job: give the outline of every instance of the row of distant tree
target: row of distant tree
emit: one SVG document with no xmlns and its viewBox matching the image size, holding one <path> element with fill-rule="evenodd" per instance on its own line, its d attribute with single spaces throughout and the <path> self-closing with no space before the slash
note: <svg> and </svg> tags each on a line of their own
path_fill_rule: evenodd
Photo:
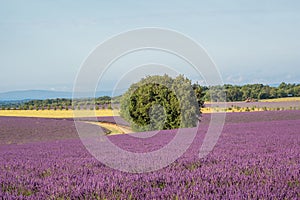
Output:
<svg viewBox="0 0 300 200">
<path fill-rule="evenodd" d="M 112 98 L 108 96 L 103 96 L 95 99 L 90 98 L 84 99 L 77 99 L 71 100 L 73 99 L 59 98 L 54 99 L 38 100 L 33 100 L 18 102 L 14 102 L 10 104 L 6 103 L 1 106 L 1 109 L 9 109 L 16 110 L 14 109 L 23 110 L 64 110 L 75 109 L 79 110 L 94 109 L 98 110 L 101 109 L 112 109 L 112 105 L 111 104 L 117 101 L 118 97 Z"/>
<path fill-rule="evenodd" d="M 283 82 L 277 87 L 273 87 L 268 85 L 258 84 L 249 84 L 241 86 L 227 84 L 223 86 L 212 86 L 208 87 L 199 85 L 201 84 L 196 83 L 192 85 L 193 89 L 198 100 L 200 104 L 205 101 L 209 101 L 213 100 L 222 101 L 226 100 L 227 102 L 240 101 L 245 101 L 249 99 L 253 100 L 270 99 L 274 98 L 293 97 L 300 97 L 300 84 L 288 84 Z M 113 105 L 118 105 L 121 97 L 116 97 L 112 98 L 108 96 L 104 96 L 93 99 L 74 99 L 76 100 L 62 98 L 41 100 L 37 100 L 23 101 L 3 104 L 0 108 L 3 109 L 11 109 L 34 110 L 48 110 L 52 109 L 56 110 L 81 109 L 112 109 Z"/>
<path fill-rule="evenodd" d="M 249 84 L 241 86 L 235 85 L 226 84 L 223 86 L 213 86 L 209 87 L 201 86 L 198 83 L 194 84 L 194 87 L 201 91 L 201 95 L 204 101 L 209 101 L 212 99 L 222 101 L 226 100 L 228 102 L 239 101 L 254 100 L 271 99 L 275 98 L 294 97 L 300 97 L 300 84 L 288 84 L 283 82 L 277 87 L 273 87 L 268 85 L 258 84 Z"/>
</svg>

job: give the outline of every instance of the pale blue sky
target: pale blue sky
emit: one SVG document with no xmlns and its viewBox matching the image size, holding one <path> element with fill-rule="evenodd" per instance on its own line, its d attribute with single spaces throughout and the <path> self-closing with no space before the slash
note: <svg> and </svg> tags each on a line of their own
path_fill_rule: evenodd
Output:
<svg viewBox="0 0 300 200">
<path fill-rule="evenodd" d="M 193 38 L 205 48 L 217 65 L 225 83 L 241 84 L 258 82 L 271 84 L 283 81 L 299 83 L 300 71 L 300 1 L 278 1 L 274 0 L 266 1 L 244 1 L 240 0 L 218 1 L 155 1 L 77 1 L 37 0 L 17 1 L 11 0 L 9 1 L 0 1 L 0 92 L 12 90 L 35 89 L 50 89 L 71 91 L 74 80 L 81 64 L 91 51 L 100 43 L 113 35 L 132 29 L 142 27 L 159 27 L 177 30 Z M 110 81 L 114 80 L 114 75 L 107 75 L 107 87 L 101 90 L 111 89 Z"/>
</svg>

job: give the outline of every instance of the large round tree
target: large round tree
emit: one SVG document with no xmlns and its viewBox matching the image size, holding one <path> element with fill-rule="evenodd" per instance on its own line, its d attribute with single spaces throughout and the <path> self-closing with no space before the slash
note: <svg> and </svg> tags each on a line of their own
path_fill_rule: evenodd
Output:
<svg viewBox="0 0 300 200">
<path fill-rule="evenodd" d="M 132 84 L 126 93 L 122 96 L 121 101 L 120 113 L 123 118 L 129 122 L 135 131 L 140 131 L 159 130 L 192 127 L 197 125 L 200 115 L 200 109 L 202 101 L 199 101 L 192 86 L 191 81 L 182 75 L 177 76 L 175 79 L 167 75 L 161 76 L 157 75 L 155 76 L 149 76 L 142 79 L 137 83 Z"/>
</svg>

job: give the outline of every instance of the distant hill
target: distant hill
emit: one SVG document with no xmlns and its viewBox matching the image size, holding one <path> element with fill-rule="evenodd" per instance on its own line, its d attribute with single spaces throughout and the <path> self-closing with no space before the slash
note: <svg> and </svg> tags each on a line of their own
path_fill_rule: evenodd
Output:
<svg viewBox="0 0 300 200">
<path fill-rule="evenodd" d="M 43 100 L 47 99 L 64 98 L 72 98 L 72 92 L 55 91 L 47 90 L 23 90 L 21 91 L 12 91 L 0 93 L 0 101 L 11 101 L 30 100 Z M 95 97 L 106 96 L 110 96 L 112 95 L 112 91 L 97 91 L 95 95 L 97 96 Z M 119 95 L 123 93 L 123 91 L 118 91 L 114 94 Z M 88 97 L 85 93 L 81 93 L 80 96 L 83 97 Z"/>
<path fill-rule="evenodd" d="M 43 90 L 24 90 L 22 91 L 12 91 L 1 93 L 0 94 L 0 100 L 3 101 L 22 100 L 42 99 L 63 98 L 70 98 L 72 97 L 72 93 L 68 92 L 53 91 Z"/>
</svg>

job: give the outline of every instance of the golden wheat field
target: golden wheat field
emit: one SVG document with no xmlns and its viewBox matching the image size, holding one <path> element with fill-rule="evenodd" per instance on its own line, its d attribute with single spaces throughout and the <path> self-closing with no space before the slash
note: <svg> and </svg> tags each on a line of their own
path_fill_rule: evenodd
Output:
<svg viewBox="0 0 300 200">
<path fill-rule="evenodd" d="M 0 116 L 5 116 L 24 117 L 29 117 L 50 118 L 65 118 L 82 117 L 86 117 L 99 116 L 97 117 L 106 116 L 115 116 L 119 115 L 119 112 L 114 110 L 115 111 L 111 110 L 105 109 L 107 110 L 100 110 L 96 111 L 84 110 L 76 111 L 75 117 L 73 110 L 21 110 L 0 110 Z M 225 112 L 224 109 L 214 109 L 207 107 L 208 108 L 203 108 L 201 109 L 202 113 L 223 112 Z M 243 109 L 239 110 L 233 110 L 226 110 L 226 112 L 244 112 L 247 110 Z M 263 111 L 257 109 L 254 111 Z"/>
<path fill-rule="evenodd" d="M 27 117 L 31 117 L 50 118 L 73 118 L 74 116 L 74 111 L 72 110 L 23 110 L 0 110 L 0 116 L 8 116 Z M 89 110 L 83 110 L 77 111 L 76 109 L 75 116 L 78 117 L 99 116 L 112 116 L 118 114 L 118 112 L 112 110 L 106 109 L 104 110 L 91 111 Z"/>
</svg>

